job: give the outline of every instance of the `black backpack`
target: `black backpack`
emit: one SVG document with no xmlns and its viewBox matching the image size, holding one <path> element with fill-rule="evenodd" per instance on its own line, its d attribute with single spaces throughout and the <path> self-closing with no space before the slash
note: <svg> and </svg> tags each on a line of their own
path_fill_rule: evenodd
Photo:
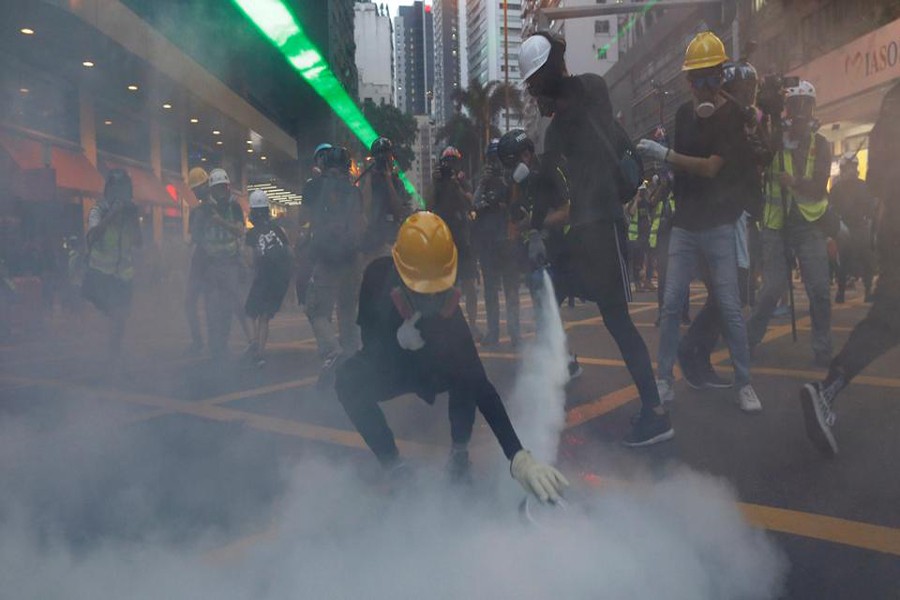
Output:
<svg viewBox="0 0 900 600">
<path fill-rule="evenodd" d="M 621 204 L 626 204 L 633 199 L 644 179 L 644 164 L 629 136 L 620 123 L 615 119 L 611 119 L 610 132 L 605 132 L 595 115 L 588 111 L 588 119 L 593 127 L 606 151 L 607 156 L 617 165 L 615 182 Z"/>
<path fill-rule="evenodd" d="M 332 265 L 348 264 L 355 258 L 360 248 L 362 228 L 362 204 L 359 190 L 346 179 L 338 177 L 325 177 L 318 191 L 320 196 L 315 200 L 311 217 L 310 246 L 311 258 Z"/>
</svg>

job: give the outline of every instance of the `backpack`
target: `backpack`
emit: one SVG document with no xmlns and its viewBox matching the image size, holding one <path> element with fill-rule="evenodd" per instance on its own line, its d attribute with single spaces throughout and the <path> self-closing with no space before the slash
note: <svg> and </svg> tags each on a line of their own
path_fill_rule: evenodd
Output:
<svg viewBox="0 0 900 600">
<path fill-rule="evenodd" d="M 335 177 L 325 177 L 319 189 L 319 196 L 315 202 L 311 217 L 310 238 L 309 246 L 312 259 L 331 265 L 342 265 L 350 263 L 356 256 L 360 246 L 362 229 L 362 203 L 359 190 L 347 180 Z"/>
</svg>

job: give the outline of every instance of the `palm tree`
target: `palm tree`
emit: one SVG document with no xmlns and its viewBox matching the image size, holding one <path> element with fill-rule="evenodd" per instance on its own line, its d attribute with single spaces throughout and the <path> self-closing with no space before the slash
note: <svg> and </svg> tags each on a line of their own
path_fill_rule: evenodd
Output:
<svg viewBox="0 0 900 600">
<path fill-rule="evenodd" d="M 501 81 L 492 81 L 483 86 L 478 80 L 472 79 L 467 89 L 457 91 L 455 97 L 458 112 L 464 108 L 474 125 L 477 132 L 477 160 L 479 165 L 490 139 L 497 136 L 501 133 L 495 122 L 508 103 L 510 112 L 522 114 L 524 106 L 519 88 Z"/>
</svg>

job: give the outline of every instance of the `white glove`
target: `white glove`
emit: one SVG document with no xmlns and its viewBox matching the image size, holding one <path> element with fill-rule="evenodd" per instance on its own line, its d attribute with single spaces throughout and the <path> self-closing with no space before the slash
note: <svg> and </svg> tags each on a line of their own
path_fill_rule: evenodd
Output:
<svg viewBox="0 0 900 600">
<path fill-rule="evenodd" d="M 425 343 L 416 324 L 422 316 L 420 312 L 416 312 L 411 318 L 404 321 L 397 331 L 397 339 L 401 348 L 412 351 L 417 351 L 423 348 Z"/>
<path fill-rule="evenodd" d="M 636 146 L 638 152 L 643 156 L 664 162 L 667 160 L 670 149 L 663 145 L 651 140 L 645 139 L 641 139 Z"/>
<path fill-rule="evenodd" d="M 549 501 L 555 503 L 561 500 L 560 494 L 563 488 L 570 485 L 566 478 L 554 467 L 537 462 L 528 451 L 523 449 L 517 452 L 511 462 L 510 470 L 512 475 L 526 491 L 537 497 L 541 502 L 545 503 Z"/>
</svg>

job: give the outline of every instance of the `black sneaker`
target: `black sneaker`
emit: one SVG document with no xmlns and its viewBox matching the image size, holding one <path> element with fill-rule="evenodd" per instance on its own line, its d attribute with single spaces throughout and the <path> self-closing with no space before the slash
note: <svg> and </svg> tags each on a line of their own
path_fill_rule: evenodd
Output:
<svg viewBox="0 0 900 600">
<path fill-rule="evenodd" d="M 813 444 L 824 456 L 831 458 L 837 455 L 838 449 L 832 430 L 835 420 L 835 415 L 830 404 L 823 395 L 820 383 L 806 383 L 800 391 L 801 403 L 807 436 Z"/>
<path fill-rule="evenodd" d="M 468 450 L 451 450 L 445 469 L 451 484 L 467 484 L 472 482 L 471 467 L 471 463 Z"/>
<path fill-rule="evenodd" d="M 707 389 L 728 389 L 733 386 L 733 382 L 720 376 L 710 365 L 706 365 L 698 370 L 702 379 L 702 388 Z"/>
<path fill-rule="evenodd" d="M 569 359 L 568 368 L 569 382 L 570 382 L 580 377 L 583 373 L 583 369 L 579 363 L 578 358 L 576 354 L 572 354 Z"/>
<path fill-rule="evenodd" d="M 658 414 L 651 411 L 647 413 L 641 412 L 632 422 L 632 431 L 621 441 L 624 446 L 633 448 L 651 446 L 672 439 L 674 435 L 674 430 L 668 413 Z"/>
<path fill-rule="evenodd" d="M 677 354 L 678 362 L 684 378 L 688 385 L 694 389 L 703 389 L 705 382 L 702 371 L 696 363 L 697 361 L 687 352 L 679 348 Z"/>
</svg>

